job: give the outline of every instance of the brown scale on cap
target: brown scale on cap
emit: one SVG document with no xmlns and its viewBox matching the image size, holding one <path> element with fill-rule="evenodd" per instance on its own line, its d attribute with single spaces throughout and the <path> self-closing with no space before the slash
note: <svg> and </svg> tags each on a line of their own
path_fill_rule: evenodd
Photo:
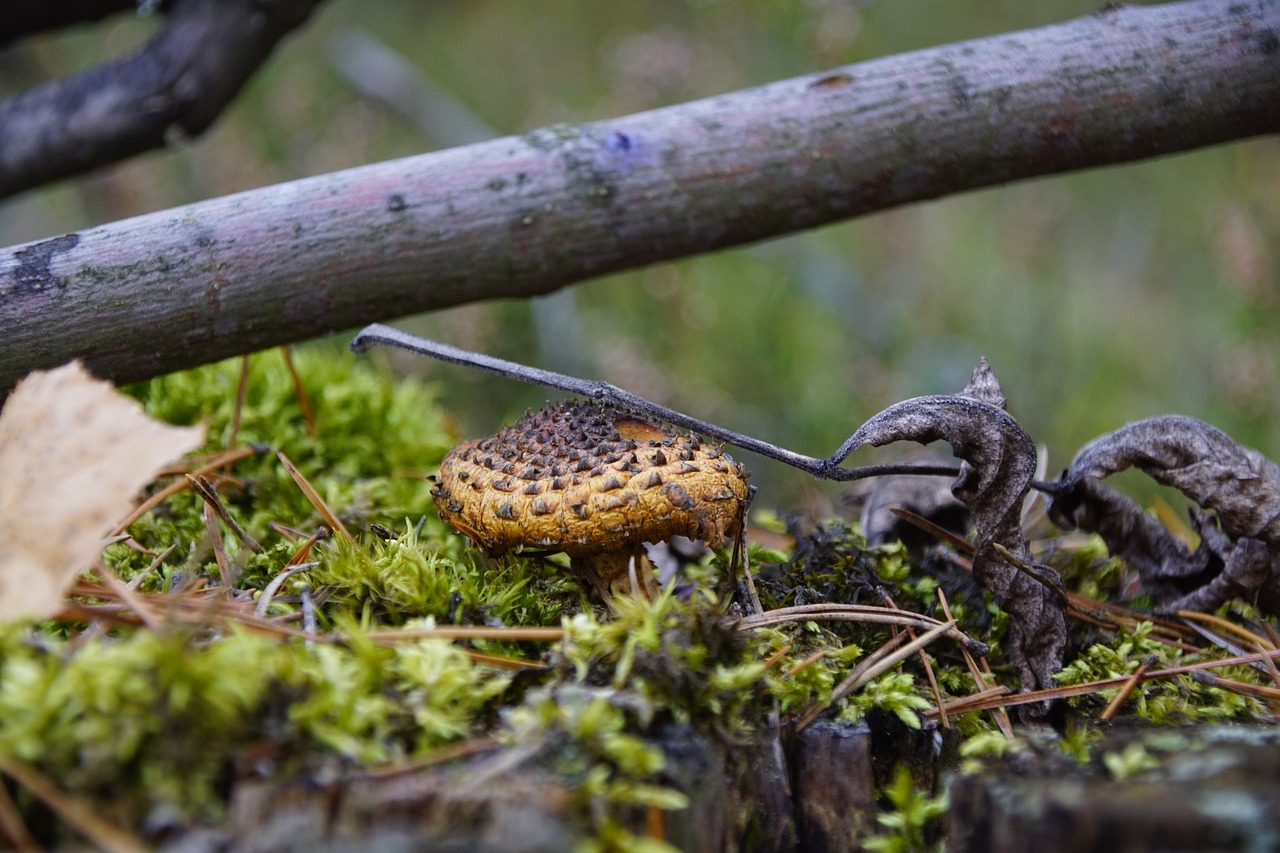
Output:
<svg viewBox="0 0 1280 853">
<path fill-rule="evenodd" d="M 604 596 L 630 588 L 629 567 L 646 542 L 661 542 L 679 534 L 719 548 L 739 533 L 748 492 L 746 470 L 711 443 L 642 421 L 612 406 L 588 402 L 562 402 L 528 414 L 492 437 L 458 444 L 444 457 L 432 494 L 443 518 L 492 556 L 530 547 L 569 554 L 574 569 Z M 647 569 L 640 569 L 646 589 L 652 581 Z"/>
</svg>

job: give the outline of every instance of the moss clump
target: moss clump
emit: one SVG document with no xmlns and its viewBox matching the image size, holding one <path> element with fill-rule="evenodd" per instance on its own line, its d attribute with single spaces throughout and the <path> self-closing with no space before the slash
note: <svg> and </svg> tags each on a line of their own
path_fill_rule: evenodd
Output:
<svg viewBox="0 0 1280 853">
<path fill-rule="evenodd" d="M 437 639 L 378 649 L 351 629 L 346 646 L 284 642 L 236 630 L 212 640 L 181 630 L 163 633 L 141 630 L 114 637 L 101 635 L 77 641 L 58 641 L 11 627 L 0 636 L 0 751 L 33 764 L 75 794 L 103 807 L 120 823 L 137 826 L 157 807 L 191 820 L 219 817 L 240 762 L 252 749 L 293 772 L 326 760 L 371 763 L 415 754 L 472 732 L 478 711 L 506 687 L 507 677 L 472 664 L 461 650 Z"/>
</svg>

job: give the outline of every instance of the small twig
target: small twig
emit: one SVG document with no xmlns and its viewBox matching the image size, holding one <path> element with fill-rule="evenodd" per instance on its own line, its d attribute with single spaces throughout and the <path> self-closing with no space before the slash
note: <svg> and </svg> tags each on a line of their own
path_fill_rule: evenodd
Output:
<svg viewBox="0 0 1280 853">
<path fill-rule="evenodd" d="M 51 780 L 29 765 L 10 755 L 0 753 L 0 771 L 11 777 L 43 804 L 92 842 L 94 846 L 109 853 L 144 853 L 148 848 L 136 836 L 114 825 L 60 788 Z"/>
<path fill-rule="evenodd" d="M 1144 659 L 1130 676 L 1122 685 L 1105 709 L 1099 715 L 1099 720 L 1106 722 L 1110 722 L 1118 712 L 1121 707 L 1141 681 L 1146 672 L 1155 664 L 1158 659 L 1154 653 Z"/>
<path fill-rule="evenodd" d="M 416 774 L 429 768 L 479 754 L 496 750 L 502 748 L 502 743 L 495 738 L 486 735 L 447 745 L 421 756 L 393 763 L 371 767 L 360 774 L 366 777 L 382 779 L 405 775 Z"/>
<path fill-rule="evenodd" d="M 346 527 L 309 482 L 282 451 L 277 451 L 277 456 L 287 471 L 315 509 L 328 526 L 336 533 L 342 536 L 349 542 L 354 542 L 354 538 Z"/>
<path fill-rule="evenodd" d="M 989 544 L 1004 560 L 1020 572 L 1041 584 L 1057 595 L 1064 603 L 1068 601 L 1069 597 L 1066 589 L 1045 576 L 1040 572 L 1020 559 L 999 542 L 993 541 Z"/>
</svg>

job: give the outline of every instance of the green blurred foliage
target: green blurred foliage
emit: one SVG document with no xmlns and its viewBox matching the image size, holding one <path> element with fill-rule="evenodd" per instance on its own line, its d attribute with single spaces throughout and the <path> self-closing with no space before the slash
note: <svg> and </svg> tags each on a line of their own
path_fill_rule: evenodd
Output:
<svg viewBox="0 0 1280 853">
<path fill-rule="evenodd" d="M 1280 456 L 1277 333 L 1277 254 L 1280 236 L 1280 143 L 1264 138 L 1139 164 L 1042 179 L 912 206 L 751 247 L 607 277 L 538 301 L 462 307 L 405 324 L 421 332 L 505 357 L 602 378 L 711 420 L 818 456 L 830 452 L 870 414 L 907 396 L 959 390 L 980 355 L 989 356 L 1016 413 L 1059 468 L 1085 440 L 1135 418 L 1176 411 L 1210 420 L 1247 444 Z M 10 244 L 243 189 L 428 150 L 432 135 L 356 92 L 330 60 L 334 36 L 354 26 L 384 42 L 498 133 L 518 133 L 555 122 L 601 119 L 922 47 L 1061 21 L 1094 12 L 1097 2 L 1054 0 L 1033 4 L 963 0 L 751 0 L 685 0 L 624 4 L 481 2 L 402 3 L 331 0 L 276 56 L 206 137 L 175 150 L 151 155 L 0 204 L 0 242 Z M 0 90 L 13 90 L 126 50 L 146 37 L 153 22 L 125 19 L 29 42 L 0 56 Z M 466 432 L 486 432 L 549 394 L 449 367 L 396 359 L 397 367 L 436 378 Z M 838 492 L 769 463 L 749 459 L 765 506 L 821 505 Z"/>
</svg>

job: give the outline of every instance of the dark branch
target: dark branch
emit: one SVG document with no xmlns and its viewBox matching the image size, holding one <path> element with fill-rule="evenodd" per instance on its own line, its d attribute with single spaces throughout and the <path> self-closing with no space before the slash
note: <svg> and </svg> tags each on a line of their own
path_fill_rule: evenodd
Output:
<svg viewBox="0 0 1280 853">
<path fill-rule="evenodd" d="M 138 52 L 71 77 L 49 83 L 0 101 L 0 198 L 163 146 L 174 134 L 193 136 L 205 131 L 287 33 L 303 22 L 320 0 L 176 0 L 163 28 Z"/>
<path fill-rule="evenodd" d="M 447 362 L 477 369 L 503 377 L 562 390 L 644 415 L 755 453 L 802 470 L 819 479 L 849 481 L 895 474 L 957 476 L 960 469 L 954 466 L 896 464 L 843 468 L 839 464 L 850 452 L 843 447 L 837 455 L 824 459 L 807 456 L 693 417 L 650 401 L 603 381 L 581 379 L 454 347 L 375 323 L 365 328 L 351 340 L 350 349 L 360 354 L 375 346 L 389 346 Z"/>
<path fill-rule="evenodd" d="M 54 2 L 50 0 L 7 0 L 0 15 L 0 47 L 24 37 L 38 33 L 64 28 L 75 24 L 96 22 L 115 13 L 137 9 L 137 0 L 69 0 L 65 2 Z"/>
</svg>

